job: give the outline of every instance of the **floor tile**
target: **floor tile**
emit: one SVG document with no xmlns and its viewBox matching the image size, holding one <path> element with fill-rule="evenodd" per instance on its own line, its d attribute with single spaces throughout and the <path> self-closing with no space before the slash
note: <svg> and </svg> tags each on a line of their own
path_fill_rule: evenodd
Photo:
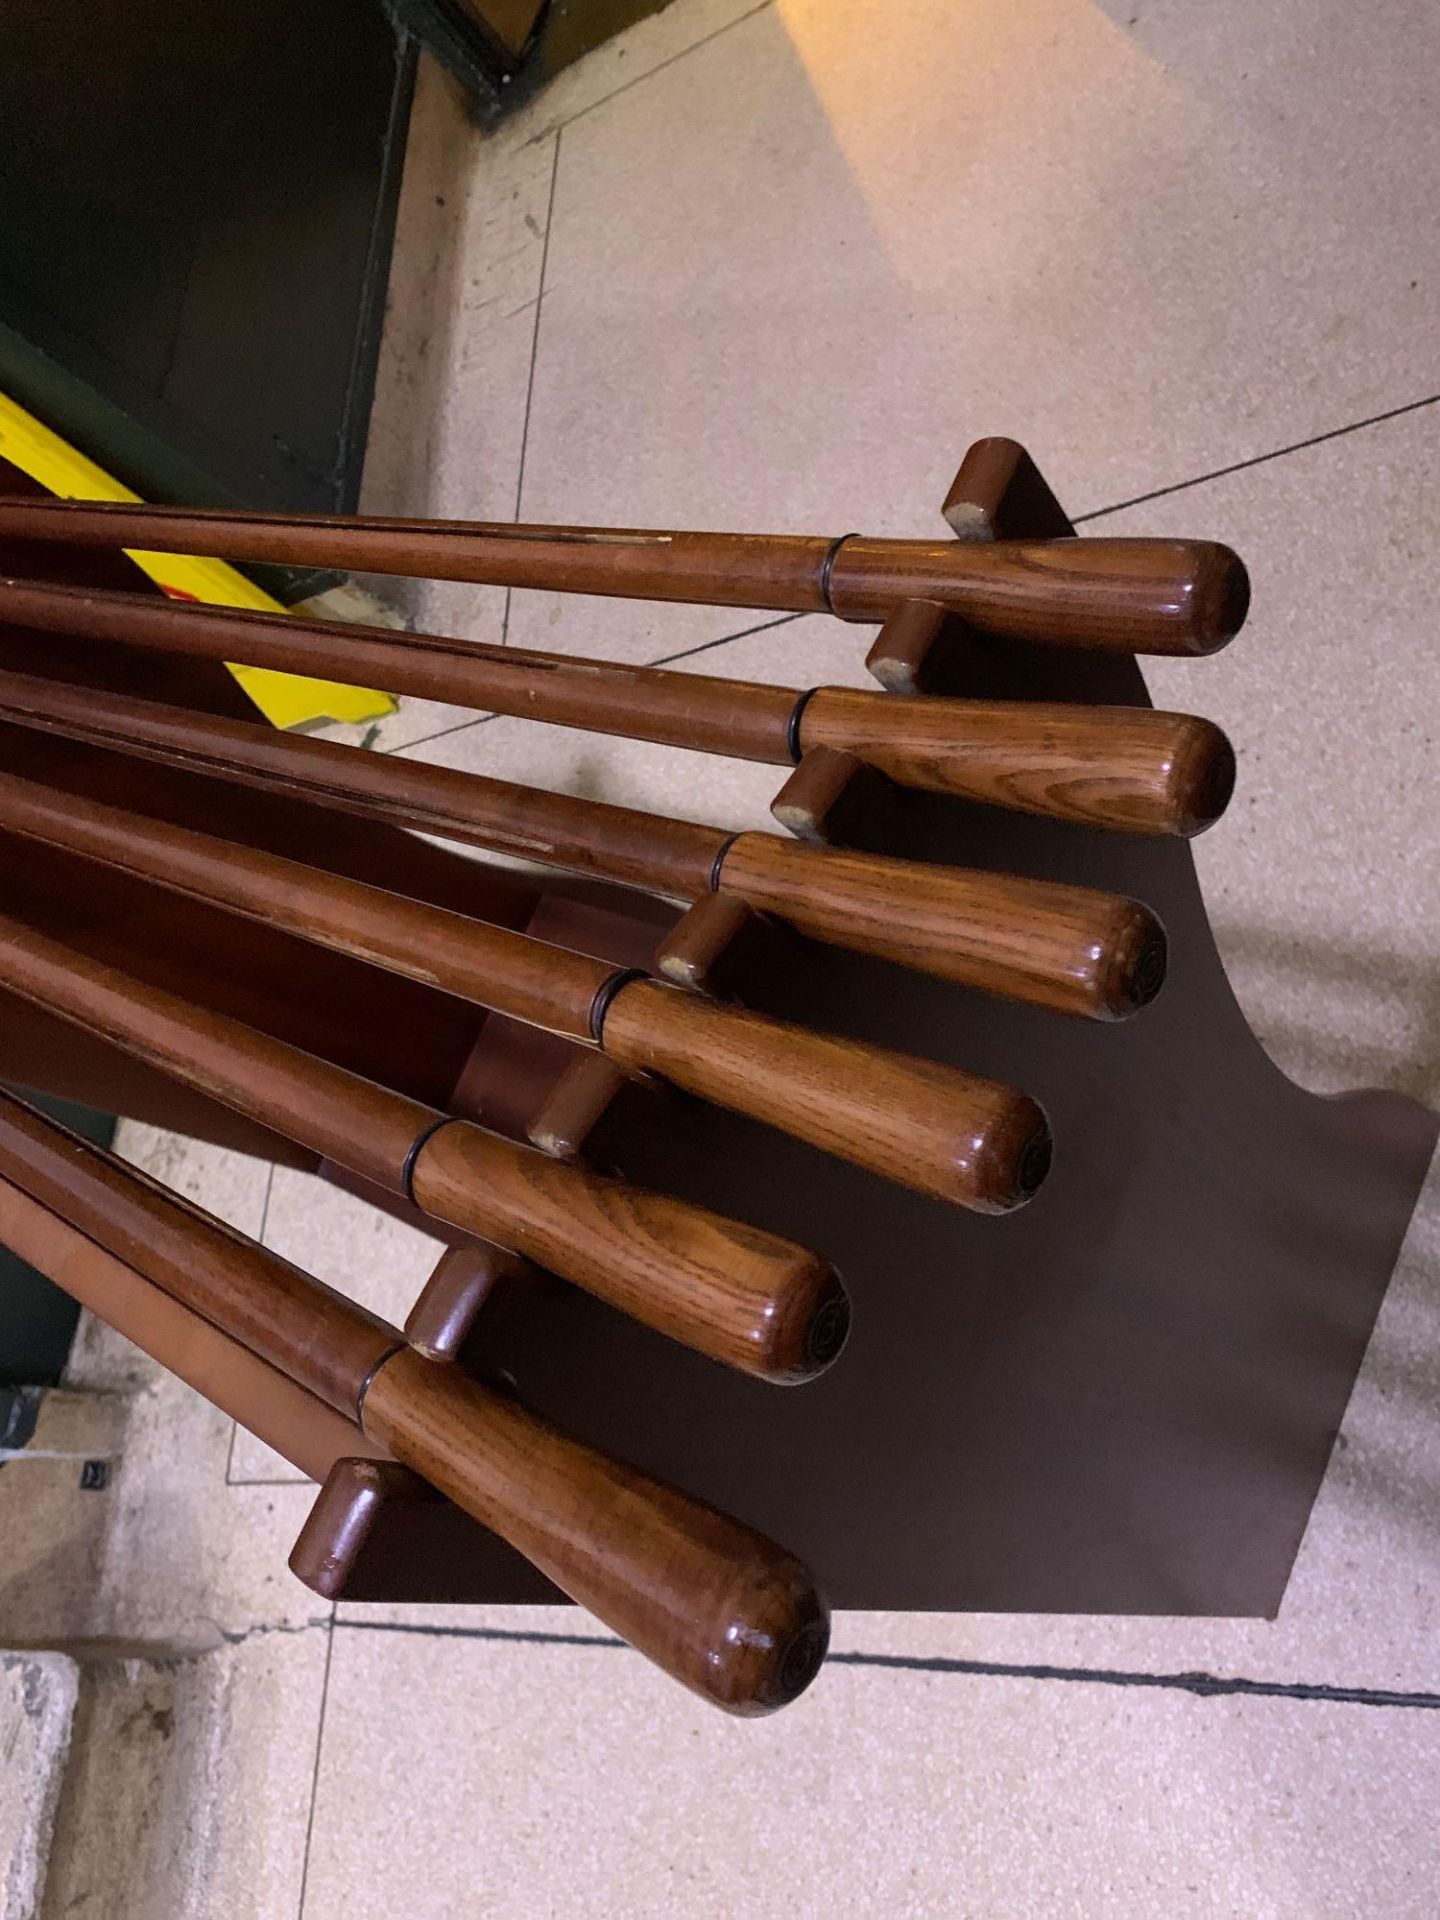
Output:
<svg viewBox="0 0 1440 1920">
<path fill-rule="evenodd" d="M 1229 649 L 1206 660 L 1144 663 L 1156 704 L 1194 707 L 1227 727 L 1240 758 L 1237 794 L 1228 817 L 1196 843 L 1197 863 L 1230 975 L 1262 1038 L 1293 1075 L 1325 1092 L 1369 1083 L 1394 1086 L 1440 1105 L 1440 974 L 1435 959 L 1440 920 L 1440 664 L 1434 640 L 1440 569 L 1431 507 L 1440 477 L 1440 409 L 1437 405 L 1093 522 L 1094 534 L 1201 534 L 1230 541 L 1247 560 L 1254 584 L 1250 620 Z"/>
<path fill-rule="evenodd" d="M 123 1916 L 127 1920 L 291 1920 L 299 1913 L 311 1795 L 326 1673 L 328 1631 L 324 1625 L 303 1632 L 260 1637 L 196 1657 L 161 1663 L 127 1659 L 88 1667 L 52 1859 L 46 1912 Z"/>
<path fill-rule="evenodd" d="M 409 149 L 362 497 L 365 512 L 434 518 L 514 519 L 518 492 L 554 160 L 553 137 L 520 142 L 486 139 L 471 123 L 451 81 L 430 63 L 423 63 L 414 116 L 416 132 Z M 418 629 L 494 643 L 502 639 L 506 597 L 501 589 L 388 576 L 369 583 Z M 468 710 L 406 697 L 398 712 L 368 727 L 326 729 L 333 736 L 385 750 L 472 717 Z"/>
<path fill-rule="evenodd" d="M 226 1475 L 227 1483 L 232 1486 L 283 1483 L 306 1483 L 308 1477 L 279 1453 L 237 1423 L 233 1443 L 227 1458 Z"/>
<path fill-rule="evenodd" d="M 26 1920 L 40 1913 L 55 1813 L 65 1769 L 80 1675 L 73 1661 L 53 1654 L 6 1654 L 0 1656 L 0 1818 L 0 1910 L 8 1920 Z"/>
<path fill-rule="evenodd" d="M 253 1238 L 259 1233 L 271 1171 L 268 1163 L 241 1153 L 130 1120 L 120 1121 L 113 1148 L 121 1158 Z"/>
<path fill-rule="evenodd" d="M 402 1223 L 316 1177 L 290 1169 L 277 1169 L 266 1227 L 265 1244 L 318 1279 L 396 1324 L 402 1323 L 444 1248 L 442 1242 Z"/>
<path fill-rule="evenodd" d="M 967 1662 L 1024 1668 L 1055 1667 L 1153 1675 L 1197 1673 L 1289 1685 L 1319 1684 L 1402 1693 L 1436 1693 L 1440 1599 L 1433 1572 L 1437 1489 L 1440 1485 L 1440 1430 L 1433 1415 L 1440 1394 L 1440 1171 L 1437 1160 L 1391 1285 L 1277 1620 L 846 1612 L 834 1618 L 834 1650 L 903 1660 Z M 602 1634 L 605 1630 L 585 1612 L 572 1609 L 341 1604 L 341 1619 L 501 1633 Z"/>
<path fill-rule="evenodd" d="M 770 2 L 767 0 L 683 0 L 683 4 L 672 4 L 601 45 L 553 78 L 535 99 L 500 126 L 501 138 L 530 141 L 588 112 L 623 89 L 632 86 L 715 35 L 723 33 Z"/>
<path fill-rule="evenodd" d="M 160 1647 L 206 1649 L 258 1627 L 302 1627 L 328 1616 L 328 1606 L 291 1576 L 286 1561 L 315 1495 L 311 1485 L 226 1486 L 226 1470 L 235 1424 L 191 1390 L 167 1375 L 135 1397 L 126 1433 L 123 1457 L 103 1497 L 112 1507 L 104 1558 L 89 1604 L 83 1637 Z"/>
<path fill-rule="evenodd" d="M 1320 0 L 1274 13 L 1241 6 L 1104 9 L 1090 0 L 905 1 L 877 18 L 860 0 L 779 0 L 563 128 L 525 470 L 523 518 L 612 524 L 895 533 L 930 530 L 959 453 L 978 433 L 1007 431 L 1043 447 L 1051 476 L 1076 511 L 1113 503 L 1436 391 L 1436 271 L 1427 210 L 1440 184 L 1440 133 L 1421 81 L 1440 51 L 1440 17 L 1397 0 L 1360 15 Z M 642 660 L 746 623 L 716 610 L 660 610 L 526 593 L 511 608 L 512 642 Z M 1336 125 L 1345 125 L 1344 165 L 1335 165 Z"/>
<path fill-rule="evenodd" d="M 403 1910 L 421 1920 L 477 1915 L 732 1914 L 1218 1915 L 1420 1915 L 1428 1911 L 1438 1854 L 1431 1810 L 1440 1781 L 1440 1714 L 1279 1698 L 1199 1699 L 1183 1692 L 831 1667 L 799 1704 L 767 1722 L 729 1722 L 623 1652 L 378 1633 L 336 1628 L 304 1920 L 365 1920 Z"/>
<path fill-rule="evenodd" d="M 0 1469 L 0 1538 L 5 1542 L 0 1561 L 0 1645 L 54 1646 L 88 1634 L 93 1616 L 93 1592 L 104 1564 L 108 1531 L 115 1507 L 112 1490 L 81 1490 L 79 1461 L 23 1458 Z"/>
</svg>

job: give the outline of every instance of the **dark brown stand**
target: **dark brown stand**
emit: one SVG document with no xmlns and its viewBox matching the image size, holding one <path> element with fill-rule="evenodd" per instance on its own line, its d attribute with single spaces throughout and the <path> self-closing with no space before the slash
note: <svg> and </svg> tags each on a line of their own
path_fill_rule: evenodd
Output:
<svg viewBox="0 0 1440 1920">
<path fill-rule="evenodd" d="M 1438 1133 L 1440 1118 L 1406 1097 L 1377 1091 L 1324 1100 L 1294 1087 L 1260 1050 L 1227 985 L 1186 848 L 863 786 L 834 755 L 802 765 L 776 802 L 792 829 L 919 857 L 1091 884 L 1137 895 L 1162 915 L 1171 937 L 1171 977 L 1157 1004 L 1120 1028 L 1075 1023 L 796 941 L 750 917 L 676 911 L 620 891 L 555 885 L 538 897 L 462 862 L 398 860 L 393 837 L 333 820 L 309 857 L 350 870 L 390 866 L 389 885 L 470 905 L 621 959 L 664 946 L 669 977 L 742 994 L 760 1008 L 965 1066 L 1026 1088 L 1048 1106 L 1058 1143 L 1054 1174 L 1034 1204 L 1009 1219 L 982 1218 L 914 1196 L 739 1117 L 618 1081 L 603 1062 L 329 955 L 257 931 L 244 984 L 206 975 L 197 944 L 236 924 L 194 909 L 192 944 L 125 961 L 356 1066 L 484 1117 L 489 1124 L 811 1243 L 839 1260 L 855 1299 L 855 1330 L 842 1362 L 819 1382 L 787 1392 L 743 1379 L 669 1344 L 559 1281 L 463 1250 L 446 1260 L 411 1320 L 413 1338 L 516 1381 L 526 1398 L 596 1444 L 640 1461 L 774 1534 L 808 1559 L 838 1607 L 1273 1615 L 1279 1602 Z M 388 1472 L 338 1462 L 296 1557 L 314 1583 L 344 1598 L 518 1601 L 557 1597 L 511 1550 Z M 984 641 L 920 605 L 888 621 L 870 661 L 884 686 L 1035 699 L 1145 704 L 1141 673 L 1125 658 Z M 1011 442 L 987 441 L 967 455 L 945 510 L 961 537 L 1062 537 L 1073 531 L 1028 458 Z M 161 788 L 145 770 L 152 812 L 221 793 L 247 838 L 294 831 L 283 810 L 205 781 Z M 32 877 L 26 911 L 77 939 L 74 902 Z M 78 942 L 121 951 L 121 935 L 90 917 Z M 385 1044 L 383 1023 L 402 1007 L 414 1018 L 406 1044 Z"/>
</svg>

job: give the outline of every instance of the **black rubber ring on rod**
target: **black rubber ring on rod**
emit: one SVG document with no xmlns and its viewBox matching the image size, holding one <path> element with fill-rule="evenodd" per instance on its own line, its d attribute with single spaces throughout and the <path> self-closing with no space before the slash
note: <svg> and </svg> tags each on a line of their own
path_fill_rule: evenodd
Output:
<svg viewBox="0 0 1440 1920">
<path fill-rule="evenodd" d="M 401 1341 L 391 1346 L 378 1357 L 365 1376 L 358 1390 L 355 1406 L 355 1419 L 363 1433 L 363 1409 L 366 1396 L 372 1383 L 382 1368 L 398 1354 L 407 1350 L 408 1343 Z"/>
<path fill-rule="evenodd" d="M 592 1037 L 597 1047 L 603 1044 L 603 1028 L 605 1017 L 613 1000 L 624 987 L 636 980 L 646 979 L 650 977 L 643 968 L 618 969 L 601 987 L 597 993 L 590 1009 L 590 1024 Z"/>
<path fill-rule="evenodd" d="M 786 734 L 786 746 L 793 763 L 798 766 L 804 753 L 800 737 L 800 727 L 804 712 L 809 702 L 820 689 L 811 688 L 800 695 L 789 717 Z"/>
<path fill-rule="evenodd" d="M 709 876 L 709 890 L 713 893 L 718 891 L 722 865 L 728 853 L 741 835 L 738 831 L 726 836 L 716 853 Z"/>
<path fill-rule="evenodd" d="M 858 537 L 855 533 L 848 533 L 836 538 L 829 547 L 822 562 L 819 578 L 819 590 L 827 611 L 834 615 L 835 611 L 831 597 L 831 577 L 834 564 L 843 545 L 851 539 Z"/>
<path fill-rule="evenodd" d="M 408 1149 L 401 1170 L 401 1186 L 404 1197 L 414 1205 L 413 1176 L 418 1156 L 426 1144 L 443 1128 L 456 1122 L 459 1117 L 451 1115 L 440 1115 L 430 1124 L 419 1132 Z"/>
</svg>

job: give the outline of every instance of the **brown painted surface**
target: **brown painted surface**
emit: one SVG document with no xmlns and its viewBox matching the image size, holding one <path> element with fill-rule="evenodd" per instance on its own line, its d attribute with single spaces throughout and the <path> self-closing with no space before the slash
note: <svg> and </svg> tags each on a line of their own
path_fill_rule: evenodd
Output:
<svg viewBox="0 0 1440 1920">
<path fill-rule="evenodd" d="M 0 1242 L 54 1281 L 82 1305 L 310 1477 L 322 1481 L 339 1458 L 384 1452 L 361 1434 L 355 1424 L 93 1240 L 9 1180 L 0 1178 Z"/>
<path fill-rule="evenodd" d="M 843 1363 L 800 1394 L 776 1394 L 705 1362 L 559 1282 L 498 1292 L 475 1329 L 488 1366 L 513 1376 L 531 1404 L 796 1542 L 842 1606 L 1271 1615 L 1279 1602 L 1437 1133 L 1437 1118 L 1410 1099 L 1375 1092 L 1322 1101 L 1287 1082 L 1248 1032 L 1217 957 L 1186 847 L 924 797 L 885 818 L 883 852 L 1087 885 L 1146 900 L 1164 918 L 1172 944 L 1169 988 L 1144 1018 L 1117 1029 L 1067 1022 L 921 977 L 904 983 L 866 957 L 806 948 L 752 982 L 757 1007 L 1032 1085 L 1054 1117 L 1061 1144 L 1053 1176 L 1035 1204 L 1001 1223 L 932 1203 L 720 1109 L 616 1102 L 591 1140 L 596 1159 L 647 1183 L 844 1254 L 857 1320 Z M 975 639 L 940 692 L 976 699 L 1144 707 L 1144 683 L 1127 661 Z M 369 1598 L 553 1599 L 554 1588 L 495 1538 L 481 1533 L 464 1563 L 444 1544 L 420 1567 L 411 1521 L 387 1534 L 382 1518 L 363 1556 Z M 969 458 L 954 492 L 980 525 L 1024 538 L 1052 532 L 972 484 Z M 476 1086 L 523 1132 L 518 1073 L 488 1071 L 477 1055 Z M 426 1048 L 391 1069 L 407 1087 Z M 616 921 L 646 907 L 615 895 Z M 275 1019 L 289 1017 L 290 997 L 275 989 Z M 1014 445 L 991 464 L 1015 473 Z"/>
<path fill-rule="evenodd" d="M 99 802 L 81 803 L 40 783 L 0 771 L 0 824 L 5 830 L 61 848 L 370 962 L 423 984 L 499 1009 L 527 1022 L 582 1039 L 589 1031 L 590 1007 L 614 969 L 593 960 L 535 942 L 516 932 L 274 854 Z"/>
<path fill-rule="evenodd" d="M 749 983 L 755 1004 L 1022 1080 L 1046 1102 L 1059 1143 L 1053 1175 L 1034 1204 L 1000 1223 L 925 1201 L 710 1108 L 667 1127 L 619 1108 L 592 1138 L 592 1151 L 638 1177 L 715 1205 L 742 1197 L 748 1217 L 843 1252 L 856 1320 L 843 1363 L 800 1395 L 775 1395 L 720 1376 L 568 1294 L 510 1295 L 482 1313 L 476 1337 L 529 1398 L 619 1450 L 629 1448 L 798 1546 L 841 1607 L 1271 1616 L 1279 1603 L 1440 1128 L 1436 1114 L 1395 1093 L 1319 1098 L 1288 1082 L 1248 1031 L 1215 950 L 1187 846 L 1106 833 L 934 798 L 887 817 L 885 851 L 1086 883 L 1147 900 L 1164 918 L 1171 940 L 1171 976 L 1156 1006 L 1120 1029 L 1066 1022 L 917 977 L 897 994 L 879 963 L 815 948 Z M 977 642 L 947 692 L 987 698 L 1145 705 L 1144 683 L 1129 662 Z M 485 1597 L 515 1602 L 548 1597 L 529 1569 L 494 1550 Z M 959 489 L 987 522 L 1011 510 L 972 484 L 968 458 Z"/>
<path fill-rule="evenodd" d="M 599 1044 L 611 1058 L 785 1129 L 918 1189 L 989 1211 L 1002 1211 L 1028 1199 L 1045 1175 L 1049 1147 L 1042 1114 L 1025 1096 L 967 1073 L 771 1021 L 641 982 L 622 987 L 606 1017 Z M 280 927 L 522 1021 L 579 1040 L 591 1035 L 593 1010 L 617 970 L 602 961 L 274 855 L 96 802 L 83 805 L 36 782 L 0 772 L 0 826 Z"/>
<path fill-rule="evenodd" d="M 82 1232 L 337 1411 L 353 1416 L 363 1383 L 397 1336 L 382 1321 L 172 1192 L 9 1095 L 0 1092 L 0 1175 Z"/>
</svg>

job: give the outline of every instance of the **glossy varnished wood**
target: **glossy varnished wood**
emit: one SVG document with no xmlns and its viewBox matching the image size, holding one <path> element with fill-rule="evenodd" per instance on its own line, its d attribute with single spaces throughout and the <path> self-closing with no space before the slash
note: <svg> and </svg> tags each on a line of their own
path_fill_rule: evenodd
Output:
<svg viewBox="0 0 1440 1920">
<path fill-rule="evenodd" d="M 719 886 L 755 907 L 776 912 L 803 933 L 858 951 L 901 962 L 920 972 L 1064 1012 L 1109 1020 L 1127 1017 L 1155 997 L 1163 981 L 1166 963 L 1165 936 L 1155 916 L 1138 902 L 1095 890 L 967 869 L 949 869 L 860 852 L 801 846 L 758 832 L 739 836 L 721 862 Z"/>
<path fill-rule="evenodd" d="M 839 856 L 768 835 L 727 831 L 311 739 L 0 671 L 0 716 L 72 739 L 159 760 L 166 765 L 257 784 L 265 790 L 694 901 L 719 894 L 779 917 L 809 935 L 965 984 L 1069 1012 L 1110 1019 L 1132 1011 L 1153 996 L 1163 976 L 1163 935 L 1138 905 L 1098 893 L 871 856 Z"/>
<path fill-rule="evenodd" d="M 557 724 L 780 765 L 821 746 L 847 751 L 900 784 L 1120 829 L 1190 834 L 1211 823 L 1225 805 L 1234 768 L 1227 741 L 1211 723 L 1185 715 L 1128 711 L 1055 713 L 1011 703 L 892 699 L 842 687 L 809 691 L 596 660 L 225 610 L 202 609 L 144 598 L 0 581 L 0 616 L 48 630 L 191 652 L 208 657 L 385 686 L 399 692 Z"/>
<path fill-rule="evenodd" d="M 628 1314 L 727 1365 L 781 1384 L 813 1378 L 836 1360 L 849 1328 L 849 1306 L 842 1285 L 826 1260 L 776 1236 L 595 1174 L 579 1164 L 559 1161 L 458 1121 L 435 1132 L 415 1161 L 411 1192 L 421 1210 L 446 1220 L 466 1212 L 474 1230 L 512 1246 Z"/>
<path fill-rule="evenodd" d="M 0 825 L 9 831 L 55 845 L 357 957 L 537 1026 L 581 1039 L 589 1038 L 591 1007 L 615 970 L 603 962 L 531 940 L 522 934 L 269 853 L 122 808 L 77 798 L 0 771 Z"/>
<path fill-rule="evenodd" d="M 258 918 L 542 1028 L 598 1044 L 617 1062 L 660 1073 L 674 1084 L 790 1131 L 888 1177 L 986 1211 L 1004 1211 L 1028 1198 L 1044 1175 L 1043 1120 L 1025 1096 L 966 1074 L 794 1027 L 785 1029 L 735 1008 L 713 1007 L 665 988 L 621 987 L 597 1036 L 604 999 L 619 978 L 616 968 L 595 959 L 273 855 L 95 802 L 81 802 L 27 780 L 0 772 L 0 826 Z"/>
<path fill-rule="evenodd" d="M 987 632 L 1091 648 L 1187 654 L 1212 652 L 1239 631 L 1249 604 L 1246 570 L 1232 550 L 1209 541 L 1113 539 L 997 543 L 979 548 L 970 542 L 725 534 L 249 514 L 77 503 L 0 500 L 0 534 L 86 546 L 116 546 L 491 583 L 512 587 L 795 611 L 832 612 L 845 620 L 880 621 L 903 599 L 922 597 L 941 601 Z"/>
<path fill-rule="evenodd" d="M 848 1301 L 833 1268 L 811 1251 L 699 1208 L 639 1190 L 437 1112 L 237 1021 L 187 1003 L 0 916 L 0 979 L 8 988 L 384 1187 L 403 1194 L 433 1218 L 528 1257 L 658 1330 L 729 1366 L 784 1384 L 811 1378 L 836 1358 L 849 1325 Z"/>
<path fill-rule="evenodd" d="M 803 746 L 842 748 L 882 771 L 904 786 L 1079 823 L 1142 833 L 1192 836 L 1213 824 L 1225 810 L 1234 788 L 1235 760 L 1228 739 L 1212 722 L 1192 715 L 1120 707 L 887 696 L 841 688 L 821 688 L 807 702 L 798 728 Z"/>
<path fill-rule="evenodd" d="M 806 1568 L 772 1541 L 651 1476 L 591 1449 L 506 1396 L 408 1348 L 394 1328 L 14 1098 L 0 1093 L 0 1181 L 7 1181 L 358 1425 L 369 1438 L 526 1556 L 543 1573 L 684 1684 L 729 1711 L 755 1715 L 783 1706 L 809 1684 L 824 1657 L 829 1617 Z"/>
<path fill-rule="evenodd" d="M 1187 846 L 1171 839 L 1102 833 L 944 798 L 914 798 L 876 832 L 884 851 L 1071 879 L 1142 897 L 1162 913 L 1171 939 L 1171 979 L 1152 1011 L 1120 1030 L 1052 1020 L 917 977 L 903 994 L 882 994 L 872 962 L 815 948 L 757 982 L 756 1003 L 772 1014 L 824 1019 L 895 1047 L 933 1050 L 1034 1087 L 1053 1114 L 1059 1144 L 1053 1176 L 1037 1203 L 993 1235 L 979 1219 L 866 1188 L 709 1110 L 683 1140 L 633 1126 L 618 1111 L 591 1143 L 649 1179 L 714 1202 L 738 1188 L 754 1194 L 768 1225 L 829 1235 L 844 1248 L 858 1313 L 846 1361 L 804 1396 L 763 1395 L 742 1428 L 703 1383 L 677 1377 L 663 1399 L 619 1339 L 597 1350 L 583 1302 L 570 1315 L 522 1298 L 488 1330 L 490 1349 L 545 1406 L 586 1414 L 615 1447 L 664 1425 L 665 1465 L 721 1502 L 766 1491 L 755 1517 L 802 1548 L 842 1606 L 1021 1612 L 1275 1615 L 1436 1138 L 1437 1116 L 1394 1092 L 1321 1099 L 1287 1082 L 1250 1034 L 1220 965 Z M 1144 707 L 1145 687 L 1130 660 L 1000 644 L 966 650 L 960 692 L 998 699 Z M 1004 525 L 1009 504 L 978 492 L 967 456 L 958 493 L 981 526 Z M 496 1567 L 488 1593 L 513 1602 L 540 1596 L 523 1572 Z M 876 1322 L 870 1306 L 901 1293 L 913 1309 L 898 1322 Z M 1357 951 L 1328 963 L 1371 979 L 1377 956 Z M 616 1389 L 616 1377 L 647 1382 L 643 1405 Z"/>
<path fill-rule="evenodd" d="M 383 1321 L 151 1179 L 0 1090 L 0 1175 L 212 1323 L 337 1411 L 353 1418 L 363 1384 L 398 1338 Z"/>
<path fill-rule="evenodd" d="M 674 1677 L 728 1711 L 748 1715 L 771 1711 L 794 1699 L 818 1672 L 828 1641 L 828 1614 L 808 1571 L 783 1548 L 659 1481 L 584 1447 L 511 1398 L 407 1349 L 381 1365 L 364 1396 L 364 1432 L 519 1550 L 536 1567 Z"/>
<path fill-rule="evenodd" d="M 603 1037 L 606 1055 L 634 1068 L 653 1071 L 709 1101 L 744 1113 L 918 1191 L 985 1213 L 1007 1212 L 1031 1199 L 1050 1167 L 1051 1143 L 1046 1117 L 1034 1101 L 1008 1087 L 916 1058 L 801 1029 L 749 1011 L 717 1005 L 653 981 L 635 981 L 619 991 L 605 1016 Z"/>
<path fill-rule="evenodd" d="M 363 1436 L 352 1421 L 268 1363 L 7 1179 L 0 1178 L 0 1244 L 49 1278 L 87 1310 L 138 1347 L 310 1477 L 322 1481 L 337 1459 L 352 1455 L 383 1455 L 383 1448 Z"/>
<path fill-rule="evenodd" d="M 405 1320 L 404 1331 L 408 1344 L 433 1359 L 456 1360 L 465 1348 L 482 1308 L 507 1286 L 543 1284 L 544 1274 L 522 1256 L 487 1242 L 469 1241 L 445 1248 Z"/>
</svg>

